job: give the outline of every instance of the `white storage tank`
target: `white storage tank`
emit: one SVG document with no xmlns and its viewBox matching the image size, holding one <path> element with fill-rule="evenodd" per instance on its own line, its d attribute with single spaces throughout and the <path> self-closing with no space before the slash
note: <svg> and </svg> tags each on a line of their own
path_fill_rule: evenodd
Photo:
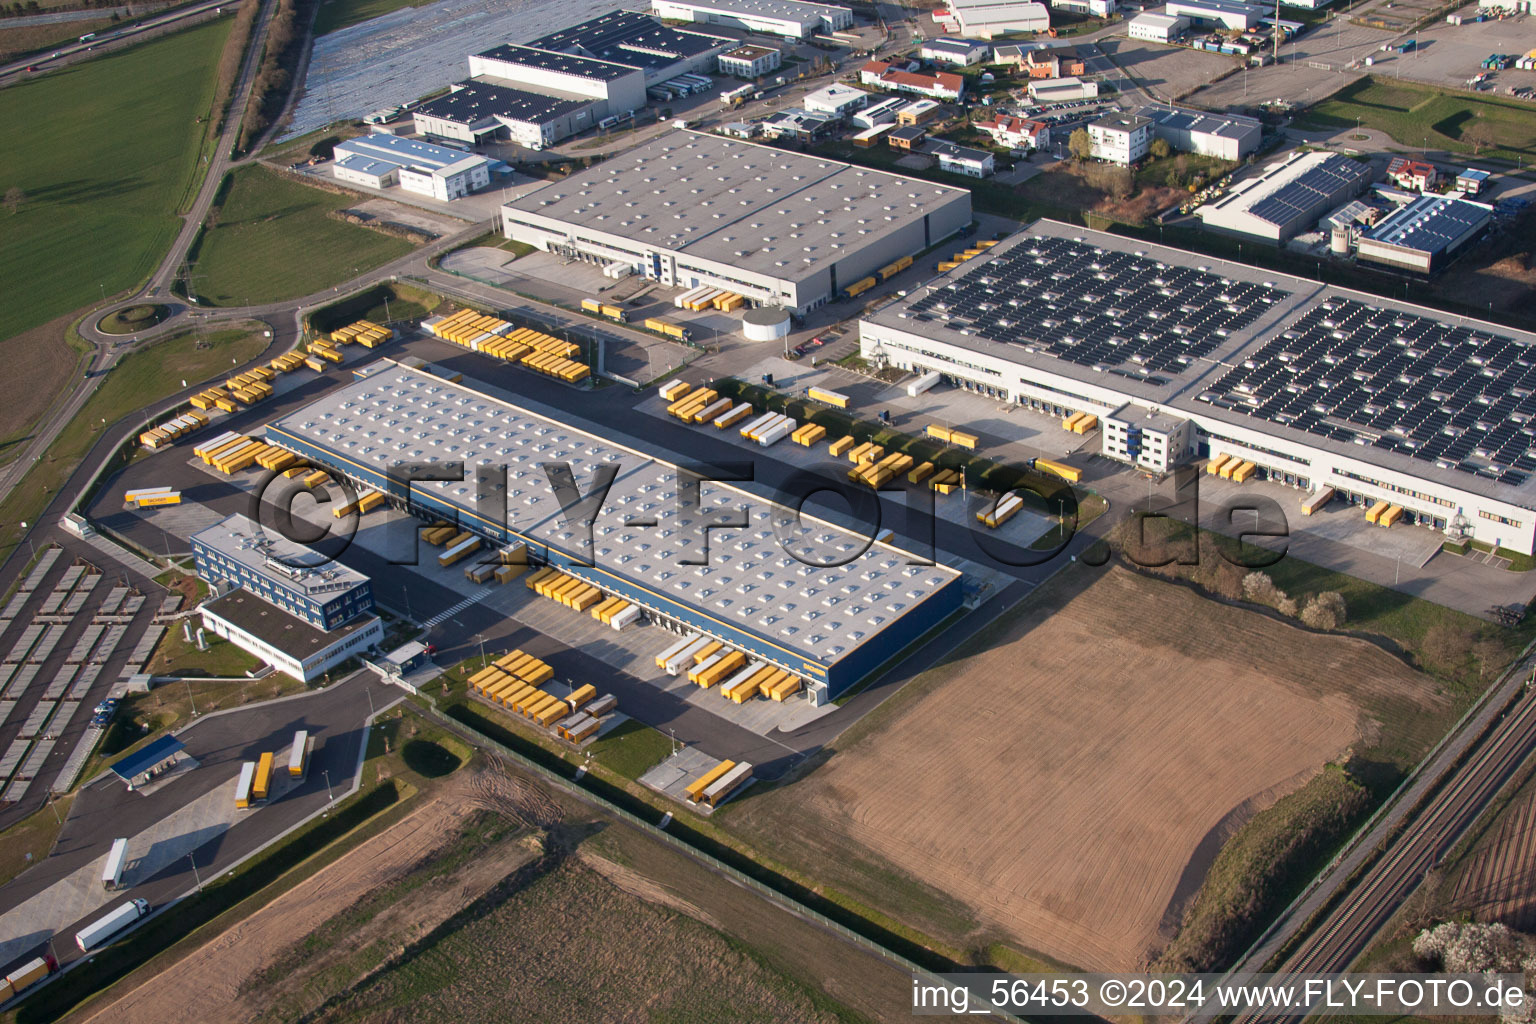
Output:
<svg viewBox="0 0 1536 1024">
<path fill-rule="evenodd" d="M 790 333 L 790 314 L 782 308 L 759 307 L 744 311 L 742 318 L 743 334 L 748 341 L 775 341 L 785 339 Z"/>
</svg>

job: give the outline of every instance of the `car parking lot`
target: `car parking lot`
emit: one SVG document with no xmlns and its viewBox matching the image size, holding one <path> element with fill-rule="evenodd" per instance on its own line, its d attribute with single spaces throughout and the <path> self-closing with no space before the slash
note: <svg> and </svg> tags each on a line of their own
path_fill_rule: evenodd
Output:
<svg viewBox="0 0 1536 1024">
<path fill-rule="evenodd" d="M 1453 25 L 1442 21 L 1414 34 L 1415 47 L 1406 54 L 1383 54 L 1384 60 L 1375 65 L 1381 72 L 1445 87 L 1466 88 L 1469 81 L 1483 71 L 1481 62 L 1495 52 L 1518 58 L 1536 47 L 1536 20 L 1524 14 L 1502 19 Z M 1493 71 L 1481 91 L 1495 92 L 1502 98 L 1513 95 L 1512 90 L 1536 89 L 1536 71 L 1511 68 Z M 1475 6 L 1462 11 L 1464 17 L 1475 17 Z"/>
</svg>

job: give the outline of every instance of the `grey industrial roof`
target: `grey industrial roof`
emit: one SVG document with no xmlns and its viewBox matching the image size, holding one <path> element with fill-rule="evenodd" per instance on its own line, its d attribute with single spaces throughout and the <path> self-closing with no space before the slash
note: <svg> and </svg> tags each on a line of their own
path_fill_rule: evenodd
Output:
<svg viewBox="0 0 1536 1024">
<path fill-rule="evenodd" d="M 822 17 L 823 12 L 829 10 L 851 11 L 851 9 L 840 5 L 807 2 L 803 0 L 674 0 L 676 4 L 702 9 L 736 13 L 746 15 L 805 22 Z"/>
<path fill-rule="evenodd" d="M 1234 114 L 1216 114 L 1158 104 L 1150 104 L 1140 108 L 1139 113 L 1164 127 L 1222 137 L 1238 137 L 1262 131 L 1261 123 L 1256 119 Z"/>
<path fill-rule="evenodd" d="M 1426 193 L 1381 219 L 1365 236 L 1370 240 L 1438 255 L 1471 231 L 1488 223 L 1492 214 L 1491 207 L 1466 200 Z"/>
<path fill-rule="evenodd" d="M 243 515 L 235 514 L 193 535 L 193 539 L 237 562 L 277 584 L 323 602 L 333 595 L 368 581 L 369 577 L 334 560 L 329 556 L 288 539 L 278 532 L 266 529 Z"/>
<path fill-rule="evenodd" d="M 988 151 L 964 146 L 951 142 L 936 140 L 925 146 L 924 152 L 937 156 L 947 156 L 952 159 L 982 162 L 992 155 Z"/>
<path fill-rule="evenodd" d="M 660 67 L 734 43 L 732 38 L 670 27 L 652 17 L 633 11 L 615 10 L 532 40 L 525 45 L 539 49 L 600 59 L 637 68 Z"/>
<path fill-rule="evenodd" d="M 925 40 L 922 45 L 923 49 L 939 51 L 947 51 L 961 55 L 965 55 L 977 49 L 986 49 L 991 45 L 984 41 L 953 37 L 940 37 Z"/>
<path fill-rule="evenodd" d="M 457 149 L 431 144 L 420 140 L 380 133 L 373 133 L 338 142 L 334 148 L 336 153 L 356 154 L 368 158 L 395 164 L 400 167 L 420 168 L 428 171 L 451 168 L 466 161 L 488 162 L 487 158 Z"/>
<path fill-rule="evenodd" d="M 1144 402 L 1266 431 L 1278 437 L 1421 477 L 1456 469 L 1455 478 L 1438 478 L 1467 491 L 1531 507 L 1536 493 L 1536 334 L 1447 314 L 1415 305 L 1044 219 L 947 275 L 866 317 L 867 322 L 934 339 L 1096 386 L 1113 388 Z M 1117 326 L 1131 350 L 1149 340 L 1126 335 L 1119 309 L 1141 309 L 1144 316 L 1171 299 L 1175 311 L 1191 305 L 1182 294 L 1164 295 L 1176 267 L 1232 284 L 1256 285 L 1272 298 L 1260 315 L 1205 342 L 1206 351 L 1160 381 L 1120 372 L 1108 364 L 1085 365 L 1080 348 Z M 1035 264 L 1041 279 L 1025 294 L 1048 295 L 1056 320 L 1006 304 L 983 310 L 975 301 L 957 302 L 948 320 L 933 299 L 957 295 L 949 286 L 968 279 L 1000 283 L 1024 278 L 1029 261 L 1008 258 L 1011 250 L 1039 248 L 1046 239 L 1065 240 L 1110 268 L 1104 256 L 1115 253 L 1152 264 L 1150 273 L 1121 275 L 1126 294 L 1079 265 Z M 974 327 L 977 318 L 1006 319 L 1005 310 L 1013 310 L 1020 336 L 1011 342 L 991 340 Z M 1071 324 L 1074 342 L 1048 338 L 1048 323 Z M 925 321 L 912 316 L 919 304 L 930 314 Z M 1191 350 L 1202 343 L 1191 333 Z"/>
<path fill-rule="evenodd" d="M 729 486 L 707 481 L 700 484 L 700 507 L 745 509 L 749 527 L 709 529 L 707 565 L 689 565 L 688 559 L 703 556 L 685 545 L 701 512 L 679 509 L 677 468 L 481 392 L 399 365 L 395 365 L 335 390 L 271 424 L 269 436 L 278 444 L 287 436 L 300 438 L 345 461 L 382 474 L 401 461 L 464 462 L 465 481 L 412 484 L 420 492 L 471 511 L 476 509 L 475 466 L 506 467 L 506 524 L 522 536 L 593 564 L 599 572 L 692 607 L 727 624 L 814 659 L 835 662 L 959 574 L 946 566 L 906 565 L 908 556 L 881 545 L 856 554 L 865 539 L 810 519 L 795 527 L 789 511 Z M 594 524 L 592 551 L 581 534 L 568 526 L 543 467 L 549 462 L 564 462 L 583 489 L 596 469 L 610 466 L 618 471 Z M 822 564 L 812 568 L 786 553 L 786 544 Z"/>
<path fill-rule="evenodd" d="M 259 639 L 273 648 L 301 661 L 333 646 L 359 630 L 365 629 L 378 617 L 372 614 L 357 616 L 348 622 L 329 631 L 323 630 L 250 592 L 244 588 L 238 588 L 224 596 L 201 606 L 200 610 L 212 613 Z"/>
<path fill-rule="evenodd" d="M 1336 153 L 1308 153 L 1275 165 L 1211 205 L 1220 211 L 1239 210 L 1267 223 L 1282 226 L 1290 223 L 1298 217 L 1316 210 L 1348 183 L 1367 179 L 1371 173 L 1368 166 Z"/>
<path fill-rule="evenodd" d="M 629 65 L 545 50 L 514 44 L 502 44 L 482 52 L 478 56 L 507 63 L 535 68 L 582 78 L 603 81 L 612 81 L 634 72 L 636 68 Z"/>
<path fill-rule="evenodd" d="M 473 124 L 496 117 L 517 121 L 540 124 L 554 120 L 591 105 L 591 101 L 574 100 L 535 93 L 483 80 L 469 80 L 455 84 L 450 94 L 427 102 L 417 109 L 417 114 L 462 124 Z"/>
<path fill-rule="evenodd" d="M 678 130 L 510 201 L 506 210 L 540 215 L 690 256 L 781 279 L 794 279 L 872 243 L 903 225 L 968 194 L 965 190 L 710 134 Z"/>
<path fill-rule="evenodd" d="M 1136 114 L 1115 111 L 1106 114 L 1089 122 L 1090 126 L 1129 132 L 1152 123 L 1152 118 Z"/>
<path fill-rule="evenodd" d="M 358 154 L 351 154 L 343 156 L 335 161 L 335 165 L 357 173 L 367 174 L 382 178 L 398 170 L 402 165 L 398 163 L 376 159 Z"/>
<path fill-rule="evenodd" d="M 1175 0 L 1180 6 L 1232 13 L 1241 13 L 1253 15 L 1261 15 L 1265 12 L 1256 5 L 1240 2 L 1236 0 Z"/>
</svg>

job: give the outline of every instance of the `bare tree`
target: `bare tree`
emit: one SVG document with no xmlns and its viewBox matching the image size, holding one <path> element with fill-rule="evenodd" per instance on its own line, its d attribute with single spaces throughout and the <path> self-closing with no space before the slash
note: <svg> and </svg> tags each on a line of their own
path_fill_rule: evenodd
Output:
<svg viewBox="0 0 1536 1024">
<path fill-rule="evenodd" d="M 6 190 L 3 200 L 4 205 L 11 214 L 16 215 L 26 198 L 25 192 L 20 187 L 12 186 Z"/>
<path fill-rule="evenodd" d="M 1479 154 L 1482 148 L 1491 147 L 1496 143 L 1495 133 L 1486 122 L 1478 120 L 1467 126 L 1461 133 L 1461 140 L 1473 146 L 1475 156 Z"/>
</svg>

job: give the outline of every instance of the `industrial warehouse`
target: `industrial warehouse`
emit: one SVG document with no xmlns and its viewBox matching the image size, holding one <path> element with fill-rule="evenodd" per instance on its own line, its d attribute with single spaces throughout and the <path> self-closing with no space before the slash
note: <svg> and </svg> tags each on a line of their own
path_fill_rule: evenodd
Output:
<svg viewBox="0 0 1536 1024">
<path fill-rule="evenodd" d="M 737 292 L 756 305 L 781 306 L 800 314 L 831 301 L 851 285 L 900 257 L 916 254 L 963 229 L 971 220 L 970 192 L 831 160 L 689 131 L 675 131 L 593 167 L 527 193 L 501 207 L 505 237 L 586 262 L 623 267 L 669 286 L 688 289 L 709 285 Z"/>
<path fill-rule="evenodd" d="M 810 519 L 797 520 L 793 512 L 722 484 L 700 483 L 698 510 L 681 503 L 676 467 L 596 438 L 472 389 L 405 366 L 386 363 L 377 371 L 269 425 L 267 439 L 365 487 L 382 490 L 423 517 L 456 523 L 497 545 L 522 543 L 547 559 L 549 567 L 645 610 L 653 622 L 712 638 L 761 663 L 803 679 L 817 699 L 835 697 L 961 607 L 961 573 L 941 566 L 911 564 L 910 555 Z M 589 537 L 565 516 L 543 467 L 565 462 L 578 488 L 589 491 L 599 470 L 617 471 Z M 403 483 L 389 474 L 404 463 L 465 464 L 464 481 Z M 478 469 L 506 470 L 505 498 L 488 517 L 474 478 Z"/>
<path fill-rule="evenodd" d="M 960 387 L 1056 415 L 1095 414 L 1104 422 L 1103 455 L 1158 473 L 1201 457 L 1239 482 L 1253 476 L 1301 488 L 1309 511 L 1335 495 L 1367 509 L 1372 522 L 1413 522 L 1529 555 L 1536 538 L 1536 335 L 1172 249 L 1042 220 L 1022 234 L 957 265 L 950 273 L 861 321 L 861 352 L 869 361 L 921 373 L 937 371 Z"/>
</svg>

